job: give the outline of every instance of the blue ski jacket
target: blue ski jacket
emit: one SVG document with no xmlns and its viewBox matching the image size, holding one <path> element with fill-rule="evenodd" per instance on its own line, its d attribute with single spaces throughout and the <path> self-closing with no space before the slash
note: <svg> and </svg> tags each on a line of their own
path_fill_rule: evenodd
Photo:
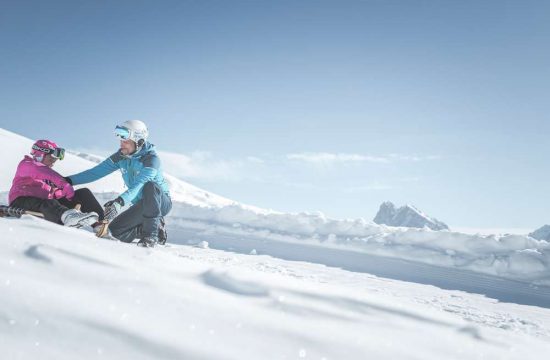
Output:
<svg viewBox="0 0 550 360">
<path fill-rule="evenodd" d="M 69 176 L 73 185 L 86 184 L 97 180 L 117 170 L 121 171 L 127 190 L 119 196 L 124 200 L 124 204 L 134 204 L 140 200 L 142 196 L 142 188 L 148 182 L 153 182 L 159 185 L 164 192 L 169 195 L 169 188 L 164 178 L 159 158 L 156 152 L 154 145 L 146 142 L 140 150 L 131 155 L 126 156 L 118 152 L 115 153 L 95 167 L 77 174 Z"/>
</svg>

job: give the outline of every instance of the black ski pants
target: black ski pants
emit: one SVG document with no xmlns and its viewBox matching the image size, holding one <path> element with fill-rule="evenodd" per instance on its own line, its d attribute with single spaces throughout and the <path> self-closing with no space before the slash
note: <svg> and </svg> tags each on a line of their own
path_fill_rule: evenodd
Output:
<svg viewBox="0 0 550 360">
<path fill-rule="evenodd" d="M 112 236 L 123 242 L 132 242 L 135 238 L 152 237 L 158 238 L 158 234 L 161 217 L 166 216 L 170 211 L 172 207 L 170 196 L 166 193 L 155 182 L 147 182 L 142 189 L 142 198 L 127 210 L 123 212 L 110 222 L 109 226 Z"/>
<path fill-rule="evenodd" d="M 96 212 L 99 216 L 99 220 L 103 220 L 104 214 L 104 210 L 91 191 L 87 188 L 83 188 L 75 191 L 74 199 L 70 200 L 65 198 L 59 199 L 41 199 L 36 197 L 24 196 L 16 198 L 10 205 L 10 206 L 27 210 L 39 212 L 43 214 L 45 219 L 55 223 L 62 224 L 61 219 L 61 215 L 66 211 L 80 203 L 82 212 Z"/>
</svg>

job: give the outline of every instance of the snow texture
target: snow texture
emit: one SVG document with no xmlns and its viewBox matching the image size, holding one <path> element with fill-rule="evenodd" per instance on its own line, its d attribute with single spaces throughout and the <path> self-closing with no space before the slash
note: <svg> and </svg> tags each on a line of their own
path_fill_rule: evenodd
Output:
<svg viewBox="0 0 550 360">
<path fill-rule="evenodd" d="M 550 350 L 550 308 L 499 302 L 490 297 L 376 276 L 358 270 L 354 271 L 303 261 L 290 261 L 264 255 L 255 255 L 182 245 L 144 249 L 133 245 L 96 238 L 92 233 L 60 226 L 28 216 L 18 219 L 0 219 L 0 326 L 0 348 L 5 359 L 241 359 L 435 359 L 539 359 Z M 445 281 L 456 276 L 432 267 L 429 272 Z M 320 248 L 329 259 L 342 256 L 337 250 Z M 466 283 L 480 280 L 477 275 L 462 272 Z M 409 269 L 389 262 L 394 270 L 406 273 Z M 296 248 L 282 246 L 278 249 L 290 255 Z M 357 261 L 353 256 L 346 261 Z"/>
</svg>

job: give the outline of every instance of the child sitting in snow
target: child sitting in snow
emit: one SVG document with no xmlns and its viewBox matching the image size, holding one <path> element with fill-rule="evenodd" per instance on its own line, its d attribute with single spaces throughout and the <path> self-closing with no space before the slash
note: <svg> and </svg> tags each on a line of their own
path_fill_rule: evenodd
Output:
<svg viewBox="0 0 550 360">
<path fill-rule="evenodd" d="M 75 227 L 92 226 L 96 232 L 102 231 L 104 211 L 88 188 L 76 190 L 58 173 L 52 169 L 56 161 L 64 158 L 65 150 L 50 140 L 39 140 L 34 143 L 31 152 L 32 157 L 27 155 L 19 164 L 9 194 L 9 202 L 10 206 L 26 210 L 39 212 L 43 214 L 46 220 L 67 226 Z M 81 211 L 74 208 L 77 204 L 81 205 Z"/>
</svg>

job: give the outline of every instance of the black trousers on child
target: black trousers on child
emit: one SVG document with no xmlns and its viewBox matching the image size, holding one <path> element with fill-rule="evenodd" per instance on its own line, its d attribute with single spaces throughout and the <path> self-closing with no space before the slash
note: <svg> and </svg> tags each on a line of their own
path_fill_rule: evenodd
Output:
<svg viewBox="0 0 550 360">
<path fill-rule="evenodd" d="M 96 212 L 99 216 L 100 222 L 104 217 L 104 212 L 103 208 L 99 203 L 91 191 L 87 188 L 86 188 L 76 190 L 74 198 L 70 202 L 67 198 L 57 199 L 41 199 L 36 197 L 24 196 L 16 198 L 10 205 L 10 206 L 27 210 L 39 212 L 43 214 L 45 219 L 55 223 L 62 224 L 61 219 L 61 215 L 66 211 L 80 203 L 82 212 Z"/>
</svg>

